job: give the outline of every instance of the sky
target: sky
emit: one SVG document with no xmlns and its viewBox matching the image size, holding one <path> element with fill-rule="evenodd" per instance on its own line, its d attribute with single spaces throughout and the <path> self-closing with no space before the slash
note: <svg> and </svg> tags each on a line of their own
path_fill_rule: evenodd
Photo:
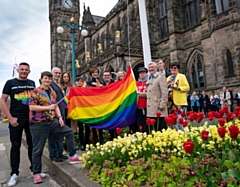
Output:
<svg viewBox="0 0 240 187">
<path fill-rule="evenodd" d="M 48 0 L 35 1 L 27 0 L 0 0 L 0 18 L 1 22 L 0 33 L 0 90 L 1 92 L 6 81 L 12 78 L 14 63 L 26 62 L 30 64 L 31 73 L 29 75 L 29 79 L 35 80 L 36 86 L 39 86 L 38 80 L 42 71 L 50 71 L 51 66 L 50 51 L 50 27 L 48 5 Z M 113 7 L 119 0 L 85 0 L 86 9 L 89 5 L 92 15 L 106 16 Z M 83 12 L 83 3 L 85 2 L 80 0 L 80 11 L 81 17 Z M 19 75 L 15 72 L 15 78 Z"/>
</svg>

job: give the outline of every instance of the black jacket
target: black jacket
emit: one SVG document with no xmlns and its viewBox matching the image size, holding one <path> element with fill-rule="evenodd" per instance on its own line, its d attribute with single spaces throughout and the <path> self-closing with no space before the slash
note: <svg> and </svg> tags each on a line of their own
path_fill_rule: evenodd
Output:
<svg viewBox="0 0 240 187">
<path fill-rule="evenodd" d="M 63 98 L 64 96 L 64 95 L 61 88 L 55 83 L 53 81 L 50 85 L 52 89 L 56 92 L 57 98 L 57 102 Z M 61 115 L 64 121 L 65 119 L 65 109 L 64 105 L 60 102 L 58 105 L 61 113 Z"/>
<path fill-rule="evenodd" d="M 96 78 L 93 78 L 91 79 L 86 82 L 88 87 L 96 87 L 97 81 L 96 83 Z M 99 79 L 98 79 L 101 85 L 102 84 L 103 86 L 103 82 Z"/>
</svg>

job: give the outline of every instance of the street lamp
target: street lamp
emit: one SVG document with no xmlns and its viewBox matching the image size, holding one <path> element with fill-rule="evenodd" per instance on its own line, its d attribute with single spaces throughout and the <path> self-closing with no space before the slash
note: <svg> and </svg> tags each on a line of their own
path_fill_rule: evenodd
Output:
<svg viewBox="0 0 240 187">
<path fill-rule="evenodd" d="M 73 16 L 70 20 L 70 24 L 66 23 L 61 23 L 57 28 L 57 32 L 59 33 L 63 33 L 64 31 L 63 27 L 61 26 L 65 26 L 69 27 L 72 35 L 72 79 L 74 84 L 75 82 L 76 77 L 76 73 L 75 56 L 75 47 L 74 34 L 76 29 L 80 27 L 82 29 L 81 31 L 81 35 L 83 36 L 87 36 L 88 34 L 87 30 L 83 27 L 85 26 L 80 25 L 76 25 L 74 24 L 74 20 Z"/>
</svg>

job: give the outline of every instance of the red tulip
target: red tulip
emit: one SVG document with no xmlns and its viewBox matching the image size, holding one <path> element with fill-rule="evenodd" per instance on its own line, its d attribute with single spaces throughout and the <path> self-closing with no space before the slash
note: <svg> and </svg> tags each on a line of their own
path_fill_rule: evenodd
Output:
<svg viewBox="0 0 240 187">
<path fill-rule="evenodd" d="M 225 110 L 225 113 L 228 112 L 228 106 L 227 105 L 222 108 Z"/>
<path fill-rule="evenodd" d="M 192 121 L 194 120 L 194 117 L 191 113 L 188 117 L 189 120 Z"/>
<path fill-rule="evenodd" d="M 181 116 L 184 117 L 185 117 L 185 112 L 181 112 Z"/>
<path fill-rule="evenodd" d="M 118 135 L 122 133 L 122 129 L 120 128 L 116 128 L 116 132 Z"/>
<path fill-rule="evenodd" d="M 204 114 L 205 113 L 201 112 L 198 114 L 198 118 L 204 119 L 202 118 L 204 118 Z"/>
<path fill-rule="evenodd" d="M 214 112 L 210 112 L 209 111 L 208 116 L 209 121 L 212 121 L 214 118 Z"/>
<path fill-rule="evenodd" d="M 224 109 L 221 109 L 219 112 L 221 116 L 223 116 L 225 112 Z"/>
<path fill-rule="evenodd" d="M 227 131 L 225 127 L 219 127 L 218 129 L 218 133 L 221 138 L 224 138 Z"/>
<path fill-rule="evenodd" d="M 180 117 L 179 122 L 181 125 L 184 120 L 183 119 L 183 118 L 181 118 Z"/>
<path fill-rule="evenodd" d="M 221 118 L 222 116 L 219 112 L 215 112 L 215 117 L 217 118 Z"/>
<path fill-rule="evenodd" d="M 197 119 L 198 123 L 201 123 L 202 119 L 203 118 L 198 117 L 200 118 Z"/>
<path fill-rule="evenodd" d="M 219 117 L 218 122 L 221 127 L 225 127 L 224 126 L 226 122 L 224 118 L 220 118 Z"/>
<path fill-rule="evenodd" d="M 156 119 L 151 119 L 150 122 L 151 126 L 154 126 L 156 122 Z"/>
<path fill-rule="evenodd" d="M 140 124 L 139 129 L 141 132 L 142 130 L 142 126 Z"/>
<path fill-rule="evenodd" d="M 151 124 L 151 119 L 149 118 L 146 119 L 146 123 L 149 127 Z"/>
<path fill-rule="evenodd" d="M 168 116 L 164 118 L 165 122 L 170 126 L 174 125 L 175 124 L 174 119 Z"/>
<path fill-rule="evenodd" d="M 204 131 L 203 129 L 202 134 L 201 136 L 204 141 L 208 140 L 209 136 L 209 132 L 205 130 Z"/>
<path fill-rule="evenodd" d="M 229 122 L 233 120 L 235 116 L 235 114 L 233 113 L 228 113 L 226 118 L 227 120 L 227 122 Z"/>
<path fill-rule="evenodd" d="M 186 140 L 188 141 L 184 142 L 183 147 L 186 152 L 190 154 L 192 154 L 194 147 L 194 143 L 190 140 Z"/>
<path fill-rule="evenodd" d="M 236 106 L 235 109 L 235 111 L 240 112 L 240 106 Z"/>
<path fill-rule="evenodd" d="M 158 119 L 161 115 L 161 112 L 158 111 L 156 114 L 156 115 Z"/>
<path fill-rule="evenodd" d="M 229 128 L 230 136 L 231 138 L 235 139 L 239 136 L 237 135 L 240 134 L 240 131 L 238 127 L 234 125 L 231 125 Z"/>
<path fill-rule="evenodd" d="M 188 123 L 187 121 L 183 121 L 182 126 L 185 127 L 189 124 Z"/>
</svg>

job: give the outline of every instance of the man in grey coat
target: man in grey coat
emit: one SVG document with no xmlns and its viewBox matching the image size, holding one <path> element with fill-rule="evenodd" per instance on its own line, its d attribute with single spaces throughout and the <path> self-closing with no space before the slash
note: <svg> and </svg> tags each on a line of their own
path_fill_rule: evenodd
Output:
<svg viewBox="0 0 240 187">
<path fill-rule="evenodd" d="M 168 115 L 167 103 L 168 99 L 168 93 L 166 77 L 164 75 L 160 75 L 157 71 L 157 65 L 155 62 L 151 62 L 148 64 L 148 68 L 149 74 L 150 74 L 149 79 L 146 84 L 147 90 L 147 116 L 148 118 L 157 119 L 157 118 L 156 113 L 161 111 L 161 115 L 159 119 L 159 127 L 157 127 L 157 120 L 156 121 L 155 126 L 155 130 L 160 130 L 168 128 L 164 120 L 164 117 Z"/>
</svg>

